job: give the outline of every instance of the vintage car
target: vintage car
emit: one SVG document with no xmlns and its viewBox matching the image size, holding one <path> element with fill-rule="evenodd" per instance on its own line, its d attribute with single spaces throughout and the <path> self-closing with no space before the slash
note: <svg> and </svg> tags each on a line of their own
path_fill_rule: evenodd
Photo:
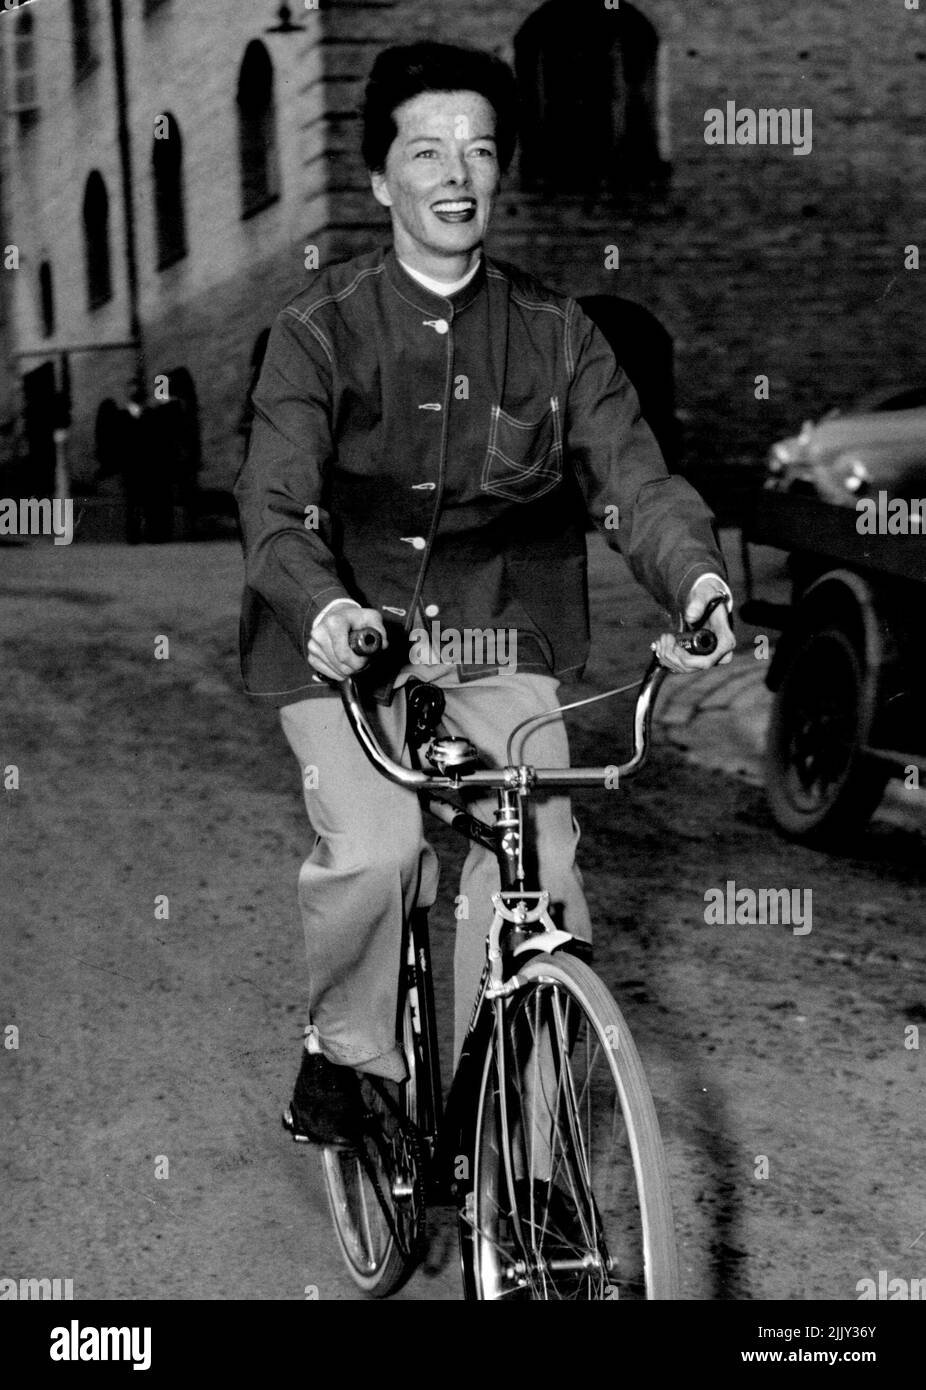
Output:
<svg viewBox="0 0 926 1390">
<path fill-rule="evenodd" d="M 774 695 L 766 748 L 766 790 L 774 819 L 787 836 L 827 844 L 865 826 L 892 775 L 911 787 L 926 786 L 926 389 L 915 388 L 880 396 L 853 413 L 832 412 L 771 447 L 764 484 L 752 495 L 742 533 L 747 600 L 742 607 L 743 619 L 780 632 L 766 680 Z M 790 603 L 771 603 L 755 595 L 749 547 L 757 544 L 786 550 Z"/>
</svg>

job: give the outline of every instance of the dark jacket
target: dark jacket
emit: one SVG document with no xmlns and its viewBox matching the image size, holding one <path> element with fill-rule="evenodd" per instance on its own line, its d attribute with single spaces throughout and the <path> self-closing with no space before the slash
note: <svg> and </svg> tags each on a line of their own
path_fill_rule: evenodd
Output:
<svg viewBox="0 0 926 1390">
<path fill-rule="evenodd" d="M 669 477 L 651 431 L 640 418 L 637 396 L 603 336 L 575 303 L 512 267 L 484 259 L 473 280 L 450 299 L 433 294 L 407 275 L 389 249 L 327 268 L 277 315 L 253 397 L 254 421 L 248 454 L 235 486 L 247 567 L 241 626 L 242 668 L 247 691 L 279 705 L 331 690 L 313 682 L 305 651 L 314 617 L 335 597 L 348 596 L 382 611 L 396 658 L 418 608 L 442 629 L 516 629 L 519 669 L 580 675 L 589 647 L 585 529 L 589 514 L 643 585 L 675 616 L 701 573 L 725 573 L 710 511 L 683 478 Z"/>
</svg>

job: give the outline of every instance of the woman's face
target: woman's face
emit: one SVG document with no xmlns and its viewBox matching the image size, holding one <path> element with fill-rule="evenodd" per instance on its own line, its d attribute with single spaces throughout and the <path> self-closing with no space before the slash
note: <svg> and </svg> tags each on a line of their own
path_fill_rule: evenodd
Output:
<svg viewBox="0 0 926 1390">
<path fill-rule="evenodd" d="M 399 106 L 393 114 L 397 130 L 382 171 L 370 174 L 374 195 L 391 213 L 396 254 L 414 267 L 439 278 L 454 279 L 466 271 L 483 241 L 501 180 L 495 139 L 496 119 L 492 105 L 477 92 L 455 92 L 425 92 Z"/>
</svg>

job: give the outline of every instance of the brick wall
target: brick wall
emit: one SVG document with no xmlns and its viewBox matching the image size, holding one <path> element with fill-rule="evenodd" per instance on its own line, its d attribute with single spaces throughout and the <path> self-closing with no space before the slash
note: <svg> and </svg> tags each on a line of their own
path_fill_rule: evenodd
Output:
<svg viewBox="0 0 926 1390">
<path fill-rule="evenodd" d="M 515 165 L 498 206 L 489 250 L 571 293 L 620 293 L 650 306 L 675 337 L 679 409 L 685 422 L 688 459 L 703 471 L 741 467 L 762 458 L 769 442 L 830 404 L 848 404 L 860 392 L 922 376 L 921 329 L 926 313 L 920 273 L 903 269 L 903 247 L 926 241 L 926 131 L 922 119 L 926 56 L 926 11 L 907 11 L 902 0 L 777 0 L 637 0 L 662 39 L 663 126 L 674 171 L 665 198 L 584 211 L 576 199 L 546 200 L 519 192 Z M 206 484 L 229 486 L 240 457 L 238 424 L 254 338 L 280 305 L 312 276 L 302 265 L 305 243 L 319 244 L 323 261 L 365 250 L 387 238 L 388 222 L 372 198 L 359 157 L 356 106 L 374 54 L 386 43 L 427 36 L 479 44 L 511 58 L 514 33 L 535 7 L 533 0 L 338 0 L 317 12 L 292 9 L 307 30 L 301 35 L 261 35 L 276 6 L 170 0 L 145 21 L 139 4 L 126 4 L 141 302 L 149 374 L 183 365 L 192 373 L 202 402 Z M 104 21 L 99 72 L 75 89 L 68 64 L 66 5 L 40 5 L 46 109 L 11 171 L 10 216 L 25 246 L 15 314 L 21 346 L 36 342 L 35 274 L 44 254 L 54 263 L 61 342 L 119 338 L 128 330 L 111 54 Z M 238 201 L 235 84 L 245 45 L 261 36 L 275 64 L 283 195 L 273 207 L 242 221 Z M 183 134 L 189 256 L 164 272 L 155 267 L 150 159 L 154 117 L 172 112 Z M 710 146 L 704 142 L 704 112 L 730 100 L 743 107 L 811 107 L 813 114 L 813 153 L 796 158 L 789 148 Z M 85 307 L 80 205 L 86 173 L 97 166 L 110 190 L 115 296 L 109 306 L 89 314 Z M 100 399 L 119 390 L 126 363 L 99 356 L 75 359 L 73 453 L 78 471 L 88 467 L 92 422 Z M 754 377 L 770 377 L 770 400 L 755 400 Z M 620 247 L 620 270 L 605 270 L 605 247 Z M 583 0 L 569 0 L 568 16 L 580 13 Z"/>
</svg>

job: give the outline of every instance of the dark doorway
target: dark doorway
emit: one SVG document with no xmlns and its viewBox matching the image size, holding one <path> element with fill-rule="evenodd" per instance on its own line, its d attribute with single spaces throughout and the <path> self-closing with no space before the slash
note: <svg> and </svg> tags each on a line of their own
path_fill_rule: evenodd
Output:
<svg viewBox="0 0 926 1390">
<path fill-rule="evenodd" d="M 165 433 L 165 460 L 170 465 L 174 505 L 182 510 L 181 535 L 189 540 L 196 534 L 199 505 L 199 491 L 198 476 L 202 463 L 199 406 L 194 380 L 185 365 L 168 372 L 168 380 L 170 400 L 169 427 Z M 166 407 L 162 405 L 160 409 L 163 415 Z"/>
<path fill-rule="evenodd" d="M 54 364 L 49 362 L 23 375 L 22 382 L 24 401 L 24 420 L 28 457 L 26 474 L 23 480 L 28 495 L 51 498 L 54 494 L 55 478 L 55 449 L 53 432 L 59 409 L 56 378 Z"/>
</svg>

